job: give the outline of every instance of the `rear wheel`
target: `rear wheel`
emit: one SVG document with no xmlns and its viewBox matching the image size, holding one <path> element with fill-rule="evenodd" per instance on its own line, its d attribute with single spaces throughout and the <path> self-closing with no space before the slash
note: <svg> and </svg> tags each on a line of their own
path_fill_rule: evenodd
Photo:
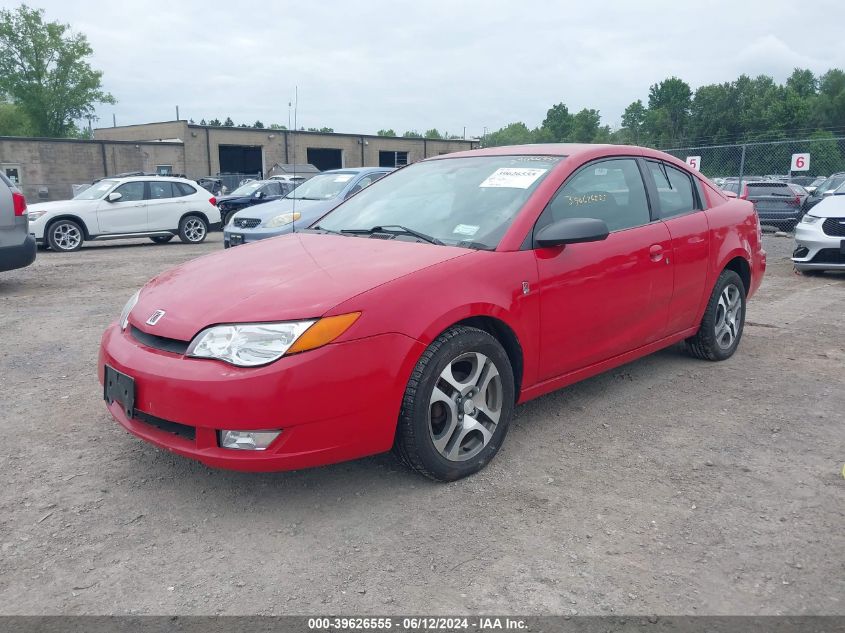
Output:
<svg viewBox="0 0 845 633">
<path fill-rule="evenodd" d="M 724 270 L 717 280 L 696 335 L 686 340 L 687 348 L 692 355 L 703 360 L 718 361 L 730 358 L 734 353 L 740 341 L 744 329 L 746 296 L 744 284 L 738 274 L 731 270 Z"/>
<path fill-rule="evenodd" d="M 189 215 L 182 218 L 179 224 L 179 236 L 181 241 L 185 243 L 190 243 L 197 244 L 202 242 L 206 239 L 208 231 L 208 224 L 204 219 L 196 215 Z"/>
<path fill-rule="evenodd" d="M 168 235 L 166 236 L 154 236 L 150 237 L 151 241 L 157 244 L 164 244 L 169 242 L 175 237 L 172 235 Z"/>
<path fill-rule="evenodd" d="M 80 249 L 83 243 L 84 235 L 82 228 L 78 223 L 72 220 L 64 219 L 53 222 L 46 230 L 47 242 L 52 250 L 59 252 L 72 252 Z"/>
<path fill-rule="evenodd" d="M 472 327 L 456 326 L 441 334 L 424 353 L 414 370 L 406 388 L 393 450 L 407 466 L 428 477 L 440 481 L 453 481 L 479 471 L 495 456 L 504 441 L 514 409 L 515 391 L 513 372 L 508 356 L 498 341 L 487 332 Z"/>
</svg>

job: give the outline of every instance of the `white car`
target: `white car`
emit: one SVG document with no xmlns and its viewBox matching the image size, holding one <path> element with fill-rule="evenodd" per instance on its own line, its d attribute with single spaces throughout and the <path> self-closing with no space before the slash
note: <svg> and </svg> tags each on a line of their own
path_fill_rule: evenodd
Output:
<svg viewBox="0 0 845 633">
<path fill-rule="evenodd" d="M 29 230 L 38 244 L 46 246 L 55 251 L 68 252 L 78 250 L 84 241 L 146 237 L 157 243 L 165 243 L 177 236 L 185 243 L 202 243 L 210 230 L 220 227 L 221 217 L 214 198 L 195 182 L 183 178 L 152 176 L 102 179 L 70 200 L 29 205 Z"/>
<path fill-rule="evenodd" d="M 845 192 L 841 193 L 825 198 L 808 212 L 804 216 L 796 228 L 794 250 L 792 257 L 795 269 L 803 273 L 828 270 L 845 270 Z"/>
</svg>

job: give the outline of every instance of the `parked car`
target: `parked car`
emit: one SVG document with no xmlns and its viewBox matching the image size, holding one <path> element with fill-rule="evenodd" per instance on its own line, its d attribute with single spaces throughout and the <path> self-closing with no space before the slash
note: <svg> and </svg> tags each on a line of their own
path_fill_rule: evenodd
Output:
<svg viewBox="0 0 845 633">
<path fill-rule="evenodd" d="M 291 183 L 295 185 L 301 184 L 313 176 L 313 174 L 303 175 L 281 174 L 283 175 L 274 175 L 267 178 L 270 180 L 276 180 Z"/>
<path fill-rule="evenodd" d="M 218 198 L 217 205 L 220 211 L 223 225 L 227 225 L 234 213 L 247 207 L 279 199 L 294 189 L 294 185 L 288 182 L 276 180 L 255 180 L 247 183 L 238 188 L 229 195 Z"/>
<path fill-rule="evenodd" d="M 727 196 L 677 158 L 645 147 L 571 144 L 498 147 L 438 156 L 407 166 L 363 190 L 303 231 L 188 262 L 155 278 L 129 299 L 120 316 L 103 334 L 98 369 L 108 410 L 125 429 L 148 442 L 213 466 L 252 471 L 296 469 L 362 457 L 391 449 L 409 466 L 436 480 L 454 480 L 478 471 L 495 456 L 504 441 L 516 405 L 685 340 L 693 357 L 715 361 L 731 358 L 742 338 L 747 300 L 761 284 L 766 258 L 759 225 L 751 203 Z"/>
<path fill-rule="evenodd" d="M 0 173 L 0 272 L 26 267 L 34 261 L 36 256 L 36 246 L 35 239 L 29 234 L 28 223 L 27 203 L 23 194 L 4 174 Z"/>
<path fill-rule="evenodd" d="M 804 216 L 800 224 L 796 227 L 794 248 L 792 260 L 797 271 L 806 273 L 829 270 L 845 270 L 845 195 L 836 195 L 825 198 Z"/>
<path fill-rule="evenodd" d="M 811 194 L 815 191 L 817 187 L 823 183 L 828 177 L 822 176 L 814 178 L 812 182 L 803 187 Z"/>
<path fill-rule="evenodd" d="M 780 181 L 758 181 L 744 184 L 740 198 L 748 200 L 753 203 L 762 224 L 772 224 L 778 227 L 791 229 L 798 223 L 803 215 L 803 205 L 807 195 L 805 191 L 797 185 L 793 185 Z"/>
<path fill-rule="evenodd" d="M 276 236 L 294 231 L 298 227 L 305 227 L 345 200 L 392 171 L 393 168 L 365 167 L 361 168 L 326 171 L 311 178 L 280 199 L 235 213 L 224 226 L 224 248 Z"/>
<path fill-rule="evenodd" d="M 835 191 L 845 184 L 845 172 L 839 172 L 833 174 L 820 184 L 816 188 L 808 197 L 804 204 L 804 210 L 808 211 L 821 202 L 827 196 L 833 195 Z"/>
<path fill-rule="evenodd" d="M 214 177 L 201 177 L 196 180 L 196 183 L 217 197 L 224 195 L 226 190 L 225 186 L 223 184 L 222 179 Z"/>
<path fill-rule="evenodd" d="M 216 199 L 195 182 L 181 178 L 153 176 L 102 179 L 70 200 L 34 204 L 30 206 L 30 231 L 37 242 L 55 251 L 68 252 L 79 250 L 84 241 L 147 237 L 156 243 L 167 243 L 177 235 L 184 243 L 199 243 L 205 240 L 209 230 L 220 227 L 220 213 L 216 205 Z"/>
<path fill-rule="evenodd" d="M 724 191 L 728 191 L 740 196 L 741 188 L 739 179 L 735 177 L 725 178 L 725 182 L 719 187 Z M 758 182 L 763 180 L 763 178 L 756 176 L 748 176 L 742 178 L 742 184 L 750 182 Z"/>
</svg>

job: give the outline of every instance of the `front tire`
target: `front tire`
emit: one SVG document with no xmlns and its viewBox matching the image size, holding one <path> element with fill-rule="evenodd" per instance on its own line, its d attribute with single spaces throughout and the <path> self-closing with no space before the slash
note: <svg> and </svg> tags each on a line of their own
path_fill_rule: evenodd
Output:
<svg viewBox="0 0 845 633">
<path fill-rule="evenodd" d="M 394 452 L 404 464 L 427 477 L 439 481 L 454 481 L 479 471 L 497 454 L 507 433 L 515 405 L 515 388 L 513 370 L 506 352 L 496 338 L 485 331 L 470 327 L 456 326 L 445 331 L 425 351 L 415 367 L 405 391 L 394 444 Z"/>
<path fill-rule="evenodd" d="M 731 270 L 724 270 L 718 278 L 708 303 L 697 334 L 686 340 L 687 349 L 694 356 L 703 360 L 718 361 L 725 360 L 733 355 L 741 339 L 744 327 L 745 317 L 746 292 L 743 282 L 737 273 Z"/>
<path fill-rule="evenodd" d="M 201 243 L 206 239 L 208 232 L 208 224 L 203 218 L 197 215 L 188 215 L 181 219 L 179 225 L 179 238 L 184 243 L 197 244 Z"/>
<path fill-rule="evenodd" d="M 72 252 L 80 249 L 84 239 L 84 233 L 82 228 L 77 222 L 67 219 L 62 219 L 56 221 L 49 225 L 46 232 L 47 242 L 52 250 L 58 252 Z"/>
</svg>

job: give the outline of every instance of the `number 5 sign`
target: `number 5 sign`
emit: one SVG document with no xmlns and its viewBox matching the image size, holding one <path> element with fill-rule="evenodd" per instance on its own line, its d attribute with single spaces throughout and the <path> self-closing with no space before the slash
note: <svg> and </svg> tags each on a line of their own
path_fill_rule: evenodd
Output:
<svg viewBox="0 0 845 633">
<path fill-rule="evenodd" d="M 700 171 L 701 156 L 687 156 L 685 161 L 687 165 L 689 165 L 693 170 Z"/>
<path fill-rule="evenodd" d="M 790 171 L 808 171 L 810 164 L 810 153 L 797 153 L 792 155 Z"/>
</svg>

